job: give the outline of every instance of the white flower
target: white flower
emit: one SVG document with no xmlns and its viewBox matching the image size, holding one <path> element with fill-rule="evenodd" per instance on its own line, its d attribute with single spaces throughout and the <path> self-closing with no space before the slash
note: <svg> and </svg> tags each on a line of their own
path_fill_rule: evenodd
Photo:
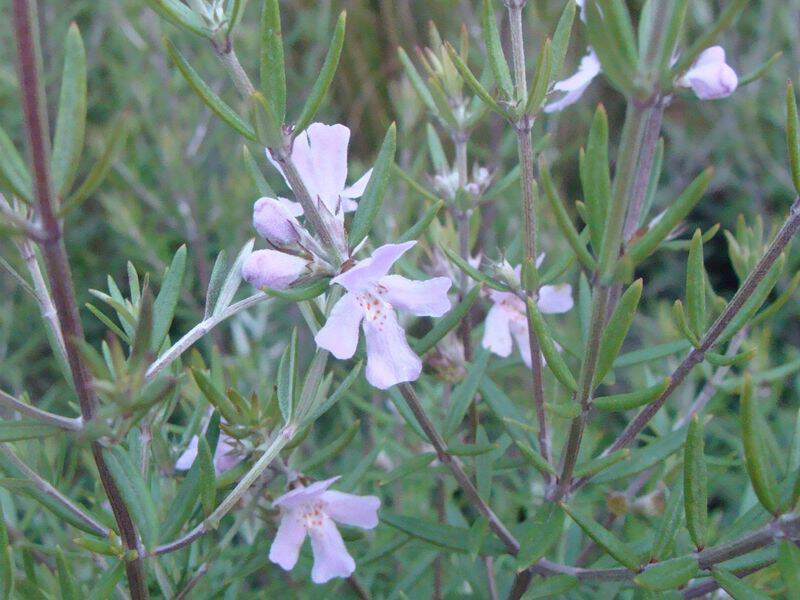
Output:
<svg viewBox="0 0 800 600">
<path fill-rule="evenodd" d="M 482 346 L 500 357 L 507 357 L 511 354 L 513 342 L 515 340 L 525 364 L 530 368 L 532 364 L 525 302 L 514 293 L 489 290 L 489 296 L 494 303 L 486 316 Z M 542 313 L 549 314 L 567 312 L 573 308 L 572 287 L 568 284 L 542 286 L 539 290 L 537 306 Z M 519 279 L 520 267 L 516 267 L 515 274 Z"/>
<path fill-rule="evenodd" d="M 256 250 L 248 256 L 242 267 L 242 277 L 252 285 L 258 288 L 266 287 L 276 289 L 285 289 L 305 272 L 308 266 L 308 261 L 303 258 L 275 250 Z"/>
<path fill-rule="evenodd" d="M 582 58 L 577 72 L 569 78 L 560 81 L 554 84 L 553 91 L 566 92 L 561 98 L 545 106 L 544 111 L 548 113 L 559 111 L 574 103 L 579 99 L 595 77 L 601 72 L 601 65 L 597 56 L 593 49 L 589 46 L 588 53 Z"/>
<path fill-rule="evenodd" d="M 395 308 L 420 316 L 440 317 L 450 309 L 450 301 L 447 295 L 452 280 L 443 276 L 424 281 L 414 281 L 398 275 L 388 275 L 389 268 L 417 242 L 411 241 L 401 244 L 388 244 L 376 249 L 370 258 L 358 262 L 355 266 L 334 278 L 332 282 L 343 286 L 348 291 L 334 306 L 325 325 L 317 334 L 315 339 L 318 346 L 328 350 L 338 359 L 348 359 L 355 353 L 359 336 L 359 328 L 363 324 L 367 356 L 366 377 L 370 384 L 380 389 L 386 389 L 398 383 L 418 379 L 422 369 L 421 360 L 409 346 L 403 329 L 398 322 Z"/>
<path fill-rule="evenodd" d="M 678 81 L 678 85 L 692 89 L 700 100 L 711 100 L 723 98 L 731 95 L 736 89 L 738 85 L 738 77 L 734 70 L 727 64 L 725 50 L 719 46 L 713 46 L 703 51 L 691 67 Z"/>
<path fill-rule="evenodd" d="M 380 506 L 380 499 L 374 496 L 362 496 L 327 490 L 339 477 L 334 478 L 314 483 L 306 487 L 299 487 L 276 499 L 273 504 L 281 509 L 281 519 L 279 527 L 270 549 L 269 560 L 288 571 L 296 565 L 306 535 L 310 536 L 314 561 L 311 580 L 319 585 L 336 577 L 348 577 L 355 571 L 355 561 L 347 550 L 335 522 L 365 529 L 372 529 L 378 525 L 377 511 Z"/>
</svg>

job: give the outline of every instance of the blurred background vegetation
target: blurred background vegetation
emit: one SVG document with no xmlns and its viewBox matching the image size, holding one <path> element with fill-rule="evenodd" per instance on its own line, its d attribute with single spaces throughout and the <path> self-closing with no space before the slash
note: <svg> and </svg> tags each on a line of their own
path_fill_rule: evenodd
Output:
<svg viewBox="0 0 800 600">
<path fill-rule="evenodd" d="M 127 260 L 158 280 L 179 244 L 188 243 L 190 260 L 185 289 L 173 333 L 186 331 L 202 315 L 202 298 L 216 254 L 224 248 L 231 257 L 252 235 L 251 212 L 256 193 L 243 165 L 241 139 L 210 113 L 167 59 L 161 39 L 168 35 L 225 101 L 239 107 L 238 97 L 207 43 L 163 24 L 141 0 L 40 1 L 43 53 L 50 103 L 57 101 L 64 35 L 71 20 L 80 25 L 89 58 L 88 156 L 98 158 L 112 131 L 124 122 L 128 138 L 114 160 L 106 183 L 66 220 L 67 243 L 80 305 L 91 300 L 89 288 L 105 289 L 107 274 L 123 282 Z M 784 93 L 786 78 L 797 78 L 800 64 L 800 0 L 752 0 L 735 27 L 720 42 L 740 77 L 754 71 L 778 51 L 784 54 L 766 75 L 723 101 L 698 102 L 690 92 L 676 97 L 667 111 L 664 129 L 666 153 L 656 205 L 663 208 L 706 165 L 717 170 L 707 197 L 691 216 L 690 227 L 733 229 L 740 213 L 751 226 L 760 215 L 767 231 L 784 215 L 793 197 L 784 140 Z M 398 162 L 422 181 L 433 171 L 424 147 L 426 115 L 397 61 L 397 46 L 409 50 L 427 44 L 429 21 L 435 22 L 444 39 L 457 40 L 463 26 L 473 41 L 472 65 L 480 66 L 478 1 L 468 0 L 292 0 L 281 3 L 290 99 L 302 98 L 318 73 L 336 14 L 348 10 L 347 38 L 339 70 L 319 120 L 344 123 L 352 129 L 351 172 L 359 176 L 373 160 L 389 122 L 398 121 Z M 59 377 L 49 351 L 37 309 L 13 279 L 0 272 L 0 385 L 9 391 L 25 389 L 48 405 Z M 611 118 L 612 152 L 622 119 L 623 99 L 600 78 L 574 107 L 536 122 L 534 137 L 547 154 L 565 195 L 578 198 L 577 158 L 597 102 L 604 103 Z M 260 363 L 271 373 L 286 337 L 283 319 L 266 319 L 263 305 L 223 327 L 214 339 L 230 357 L 251 363 L 248 377 L 257 381 Z M 669 304 L 683 291 L 685 254 L 662 251 L 647 264 L 647 311 L 660 336 L 639 342 L 664 341 Z M 519 242 L 519 190 L 516 184 L 503 189 L 483 211 L 495 224 L 480 229 L 477 246 L 496 259 L 499 247 L 513 253 Z M 469 154 L 501 178 L 517 163 L 513 132 L 490 117 L 473 136 Z M 0 28 L 0 120 L 20 149 L 23 145 L 12 32 L 6 24 Z M 800 339 L 798 302 L 792 300 L 761 335 L 761 350 L 754 360 L 768 366 L 796 357 Z M 404 229 L 421 209 L 424 199 L 400 181 L 394 181 L 385 202 L 379 237 Z M 552 31 L 565 0 L 530 0 L 525 13 L 529 58 Z M 706 247 L 707 268 L 716 292 L 728 298 L 738 285 L 721 232 Z M 256 73 L 259 2 L 250 1 L 234 44 L 246 70 Z M 704 29 L 725 2 L 698 0 L 691 2 L 690 31 Z M 570 73 L 585 51 L 585 40 L 576 24 L 565 71 Z M 798 402 L 787 400 L 794 383 L 789 379 L 774 388 L 771 398 L 788 413 Z M 106 328 L 83 309 L 88 338 L 97 346 Z M 557 232 L 542 215 L 543 247 L 555 253 Z M 251 148 L 274 189 L 285 189 L 257 148 Z M 727 497 L 716 498 L 717 503 L 739 501 L 742 470 L 738 469 Z M 0 238 L 0 254 L 14 264 L 18 260 L 10 240 Z M 723 440 L 736 421 L 716 423 Z M 778 430 L 788 431 L 793 421 L 774 418 Z M 10 0 L 0 0 L 0 14 L 10 14 Z M 788 271 L 795 273 L 800 253 L 795 252 Z M 252 345 L 262 345 L 264 352 L 250 354 Z M 635 14 L 641 2 L 630 0 Z"/>
</svg>

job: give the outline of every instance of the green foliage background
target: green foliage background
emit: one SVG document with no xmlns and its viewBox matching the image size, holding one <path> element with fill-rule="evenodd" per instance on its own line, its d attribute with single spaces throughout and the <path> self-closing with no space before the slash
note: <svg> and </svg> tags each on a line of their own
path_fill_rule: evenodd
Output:
<svg viewBox="0 0 800 600">
<path fill-rule="evenodd" d="M 241 139 L 208 111 L 168 61 L 161 40 L 166 33 L 228 103 L 239 107 L 239 99 L 206 42 L 167 27 L 139 0 L 43 2 L 40 16 L 49 99 L 57 101 L 64 35 L 71 21 L 79 23 L 89 60 L 88 156 L 96 158 L 118 119 L 125 119 L 129 134 L 105 184 L 67 220 L 67 247 L 73 266 L 79 304 L 90 301 L 89 288 L 105 289 L 107 275 L 124 282 L 127 260 L 158 282 L 177 247 L 187 242 L 190 261 L 172 339 L 201 318 L 203 295 L 217 251 L 225 249 L 231 257 L 253 233 L 250 220 L 256 193 L 241 161 Z M 717 169 L 706 198 L 690 217 L 690 227 L 734 229 L 739 214 L 751 225 L 760 214 L 768 228 L 784 215 L 793 195 L 784 140 L 786 78 L 797 79 L 800 51 L 797 40 L 800 0 L 751 1 L 733 30 L 721 42 L 739 75 L 750 73 L 780 50 L 784 55 L 763 78 L 741 89 L 727 100 L 700 103 L 688 93 L 678 96 L 667 111 L 664 129 L 666 156 L 656 205 L 663 208 L 706 165 Z M 348 31 L 339 71 L 318 120 L 345 123 L 352 129 L 350 173 L 361 174 L 373 161 L 389 122 L 398 121 L 398 163 L 422 181 L 431 170 L 424 141 L 426 117 L 395 56 L 398 44 L 409 50 L 427 43 L 427 21 L 433 20 L 446 39 L 456 40 L 462 26 L 473 36 L 479 30 L 476 1 L 300 0 L 282 3 L 290 105 L 310 87 L 322 61 L 333 22 L 341 9 L 348 9 Z M 0 275 L 0 387 L 12 391 L 27 390 L 40 406 L 71 414 L 70 401 L 51 357 L 36 308 L 12 278 Z M 263 388 L 272 376 L 298 311 L 283 302 L 242 315 L 198 346 L 207 361 L 218 360 L 243 393 Z M 295 593 L 316 597 L 303 568 L 286 577 L 266 561 L 274 528 L 255 519 L 213 565 L 195 597 L 261 597 L 288 584 Z M 353 472 L 379 446 L 396 465 L 411 455 L 394 433 L 403 423 L 386 415 L 377 396 L 364 386 L 316 426 L 302 452 L 327 446 L 361 417 L 362 424 L 354 441 L 333 462 L 310 471 L 316 476 Z M 396 530 L 383 524 L 373 539 L 348 541 L 358 562 L 358 574 L 382 597 L 428 597 L 432 584 L 430 567 L 438 551 L 424 542 L 403 540 Z M 732 386 L 722 388 L 711 403 L 716 418 L 707 426 L 712 529 L 726 529 L 755 502 L 739 458 L 737 408 Z M 625 100 L 599 79 L 576 106 L 536 122 L 533 139 L 542 144 L 565 195 L 578 198 L 577 157 L 597 101 L 605 104 L 611 121 L 612 149 L 619 134 Z M 633 349 L 678 338 L 669 319 L 669 306 L 683 291 L 685 252 L 661 252 L 646 266 L 647 300 L 639 327 L 627 344 Z M 79 578 L 88 582 L 102 571 L 54 520 L 22 502 L 29 511 L 11 523 L 19 545 L 52 561 L 52 547 L 63 546 Z M 92 504 L 85 452 L 53 439 L 19 444 L 34 466 L 62 489 Z M 783 464 L 798 408 L 797 378 L 792 373 L 756 390 L 775 437 L 768 442 L 777 464 Z M 755 336 L 758 351 L 748 368 L 761 371 L 799 358 L 798 302 L 794 299 Z M 483 214 L 487 226 L 476 233 L 487 256 L 499 259 L 501 249 L 519 257 L 519 194 L 516 184 L 501 192 Z M 514 132 L 490 118 L 473 137 L 469 152 L 501 177 L 517 162 Z M 23 148 L 12 31 L 0 25 L 0 122 Z M 414 222 L 424 206 L 422 197 L 395 179 L 377 225 L 378 237 L 387 241 Z M 416 474 L 381 489 L 384 505 L 393 512 L 432 518 L 429 481 Z M 482 595 L 487 583 L 466 554 L 447 554 L 446 589 L 451 597 Z M 552 30 L 564 2 L 531 0 L 525 16 L 530 57 Z M 706 247 L 706 265 L 716 292 L 729 298 L 738 285 L 720 233 Z M 237 51 L 246 70 L 257 71 L 258 2 L 250 1 L 237 37 Z M 504 514 L 525 503 L 527 481 L 512 469 L 498 470 L 496 476 L 513 484 L 491 497 L 496 511 Z M 525 407 L 519 370 L 502 360 L 493 371 L 514 401 Z M 717 1 L 692 1 L 689 20 L 697 31 L 711 21 Z M 623 530 L 630 540 L 642 539 L 653 525 L 650 517 L 632 513 Z M 596 447 L 625 421 L 615 415 L 590 432 L 588 445 Z M 547 214 L 542 215 L 543 248 L 555 254 L 563 242 Z M 379 466 L 368 465 L 358 487 L 364 494 L 387 475 Z M 97 347 L 107 330 L 83 309 L 87 336 Z M 576 26 L 568 58 L 568 73 L 583 54 L 585 42 Z M 175 456 L 166 444 L 155 448 L 160 469 L 167 473 Z M 675 407 L 691 402 L 697 386 L 690 382 L 672 401 Z M 257 157 L 274 189 L 285 189 L 259 152 Z M 578 530 L 563 549 L 568 561 L 578 547 Z M 348 589 L 340 583 L 321 588 L 330 598 Z M 0 255 L 15 257 L 10 241 L 0 238 Z M 666 464 L 662 479 L 675 481 L 674 465 Z M 18 501 L 0 492 L 7 513 Z M 613 597 L 617 589 L 606 583 L 600 597 Z M 793 253 L 787 271 L 794 274 L 800 254 Z M 0 14 L 9 14 L 10 1 L 1 0 Z M 462 515 L 446 515 L 460 525 Z M 564 337 L 576 333 L 565 325 Z"/>
</svg>

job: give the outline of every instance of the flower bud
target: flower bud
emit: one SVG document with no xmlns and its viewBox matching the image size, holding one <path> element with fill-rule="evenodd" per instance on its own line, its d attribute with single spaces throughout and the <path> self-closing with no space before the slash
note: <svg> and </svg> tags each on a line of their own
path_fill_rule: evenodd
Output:
<svg viewBox="0 0 800 600">
<path fill-rule="evenodd" d="M 242 268 L 242 277 L 252 285 L 258 288 L 268 287 L 275 289 L 284 289 L 296 280 L 307 269 L 308 261 L 297 256 L 274 250 L 259 250 L 252 253 L 246 260 Z"/>
<path fill-rule="evenodd" d="M 713 46 L 702 52 L 694 64 L 678 82 L 682 87 L 690 87 L 700 100 L 710 100 L 724 98 L 731 95 L 736 89 L 738 85 L 738 77 L 734 70 L 725 62 L 726 58 L 724 49 L 719 46 Z"/>
<path fill-rule="evenodd" d="M 289 200 L 264 197 L 256 201 L 253 212 L 253 224 L 258 233 L 270 242 L 276 245 L 284 246 L 297 243 L 300 238 L 298 231 L 299 225 L 295 218 L 298 214 L 298 209 Z M 302 208 L 299 209 L 299 214 L 302 214 Z"/>
</svg>

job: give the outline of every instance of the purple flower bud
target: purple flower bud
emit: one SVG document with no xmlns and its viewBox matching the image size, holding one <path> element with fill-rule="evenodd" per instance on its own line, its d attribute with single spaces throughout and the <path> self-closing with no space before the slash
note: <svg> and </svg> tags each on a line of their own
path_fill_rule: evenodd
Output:
<svg viewBox="0 0 800 600">
<path fill-rule="evenodd" d="M 284 289 L 296 280 L 307 269 L 308 261 L 297 256 L 274 250 L 259 250 L 252 253 L 246 260 L 242 268 L 242 275 L 244 279 L 257 288 L 269 287 L 275 289 Z"/>
<path fill-rule="evenodd" d="M 289 200 L 264 197 L 255 202 L 253 214 L 253 224 L 258 233 L 270 242 L 276 245 L 284 246 L 297 243 L 299 239 L 299 225 L 295 217 L 302 213 L 302 208 Z"/>
</svg>

